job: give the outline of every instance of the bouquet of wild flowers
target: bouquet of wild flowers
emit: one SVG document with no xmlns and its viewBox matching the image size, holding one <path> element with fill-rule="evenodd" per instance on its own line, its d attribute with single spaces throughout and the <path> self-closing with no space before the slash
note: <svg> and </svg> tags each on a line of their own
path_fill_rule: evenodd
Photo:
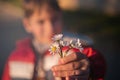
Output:
<svg viewBox="0 0 120 80">
<path fill-rule="evenodd" d="M 65 47 L 69 47 L 69 50 L 68 51 L 73 48 L 78 49 L 81 53 L 83 49 L 81 45 L 80 39 L 74 40 L 69 41 L 71 42 L 65 41 L 63 39 L 63 34 L 59 34 L 55 35 L 52 39 L 54 42 L 51 46 L 49 50 L 51 55 L 52 53 L 53 55 L 57 53 L 59 54 L 61 58 L 62 58 L 68 55 L 68 53 L 67 52 L 63 52 L 62 49 Z"/>
</svg>

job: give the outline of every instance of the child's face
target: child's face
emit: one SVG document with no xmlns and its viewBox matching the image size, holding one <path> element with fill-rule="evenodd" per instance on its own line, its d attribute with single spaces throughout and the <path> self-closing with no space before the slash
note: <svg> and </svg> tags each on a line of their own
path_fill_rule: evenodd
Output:
<svg viewBox="0 0 120 80">
<path fill-rule="evenodd" d="M 43 7 L 39 10 L 36 9 L 33 14 L 30 18 L 24 19 L 25 29 L 26 27 L 27 32 L 31 33 L 33 35 L 34 39 L 38 41 L 46 44 L 47 42 L 47 44 L 51 42 L 51 39 L 54 34 L 56 34 L 61 33 L 62 27 L 61 13 L 59 12 L 57 12 L 51 9 L 46 6 Z"/>
</svg>

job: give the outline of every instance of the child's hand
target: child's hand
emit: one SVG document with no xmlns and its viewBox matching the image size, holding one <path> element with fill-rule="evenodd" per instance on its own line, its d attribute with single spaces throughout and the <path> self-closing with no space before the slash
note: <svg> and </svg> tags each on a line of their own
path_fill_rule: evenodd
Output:
<svg viewBox="0 0 120 80">
<path fill-rule="evenodd" d="M 52 67 L 53 75 L 56 77 L 66 77 L 67 80 L 69 80 L 70 76 L 73 78 L 75 78 L 75 80 L 78 79 L 82 79 L 87 80 L 89 75 L 89 62 L 87 58 L 84 54 L 80 53 L 78 53 L 72 52 L 71 54 L 59 60 L 59 64 L 55 66 Z"/>
</svg>

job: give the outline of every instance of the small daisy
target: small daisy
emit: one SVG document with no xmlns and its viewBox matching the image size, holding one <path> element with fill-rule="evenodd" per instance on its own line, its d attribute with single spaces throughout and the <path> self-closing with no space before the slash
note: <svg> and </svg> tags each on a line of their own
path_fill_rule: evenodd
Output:
<svg viewBox="0 0 120 80">
<path fill-rule="evenodd" d="M 70 47 L 74 47 L 73 48 L 75 47 L 76 40 L 70 40 Z"/>
<path fill-rule="evenodd" d="M 53 55 L 57 53 L 60 53 L 60 48 L 58 43 L 56 42 L 52 44 L 49 50 L 51 55 L 52 53 Z"/>
<path fill-rule="evenodd" d="M 75 45 L 77 48 L 82 47 L 81 44 L 80 39 L 77 39 L 77 43 L 76 41 Z"/>
<path fill-rule="evenodd" d="M 62 39 L 63 38 L 63 34 L 59 34 L 55 35 L 52 39 L 55 41 L 58 41 Z"/>
<path fill-rule="evenodd" d="M 76 48 L 80 50 L 82 52 L 83 49 L 81 44 L 80 39 L 76 39 L 78 40 L 71 40 L 70 42 L 70 46 L 74 48 Z"/>
<path fill-rule="evenodd" d="M 60 45 L 64 46 L 64 44 L 65 46 L 64 41 L 61 40 L 60 43 Z"/>
<path fill-rule="evenodd" d="M 69 46 L 69 43 L 66 41 L 62 41 L 61 39 L 60 44 L 60 45 L 65 46 Z"/>
<path fill-rule="evenodd" d="M 81 53 L 83 50 L 82 46 L 80 40 L 81 39 L 77 39 L 77 43 L 75 44 L 76 48 L 78 48 L 80 51 Z"/>
</svg>

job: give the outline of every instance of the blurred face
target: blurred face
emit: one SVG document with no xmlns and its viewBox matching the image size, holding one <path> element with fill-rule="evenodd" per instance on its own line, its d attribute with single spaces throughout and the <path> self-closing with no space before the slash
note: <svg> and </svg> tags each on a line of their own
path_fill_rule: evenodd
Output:
<svg viewBox="0 0 120 80">
<path fill-rule="evenodd" d="M 39 10 L 36 9 L 33 14 L 29 19 L 24 19 L 25 29 L 26 27 L 27 32 L 31 33 L 33 35 L 34 39 L 41 43 L 43 43 L 47 44 L 51 43 L 51 39 L 54 34 L 56 34 L 61 33 L 62 27 L 61 13 L 59 12 L 57 12 L 51 9 L 47 6 L 44 6 Z"/>
</svg>

